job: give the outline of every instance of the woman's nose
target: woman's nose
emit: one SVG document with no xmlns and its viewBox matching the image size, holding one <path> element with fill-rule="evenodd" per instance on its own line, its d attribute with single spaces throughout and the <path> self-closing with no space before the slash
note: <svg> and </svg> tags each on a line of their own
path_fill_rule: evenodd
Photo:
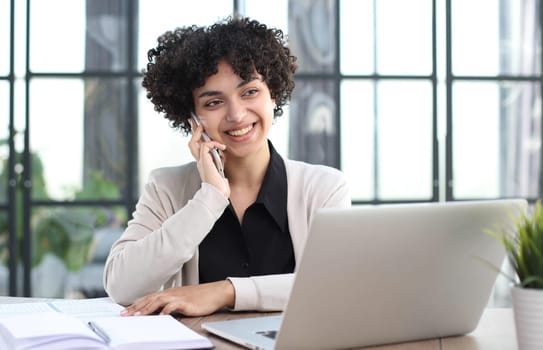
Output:
<svg viewBox="0 0 543 350">
<path fill-rule="evenodd" d="M 235 101 L 234 101 L 229 104 L 229 107 L 227 113 L 227 121 L 236 123 L 241 122 L 244 118 L 246 114 L 246 109 L 242 103 Z"/>
</svg>

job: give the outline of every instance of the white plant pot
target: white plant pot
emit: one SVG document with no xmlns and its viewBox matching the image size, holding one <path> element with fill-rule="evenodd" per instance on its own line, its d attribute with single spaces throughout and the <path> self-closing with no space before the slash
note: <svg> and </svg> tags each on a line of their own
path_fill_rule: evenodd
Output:
<svg viewBox="0 0 543 350">
<path fill-rule="evenodd" d="M 543 349 L 543 290 L 535 289 L 522 288 L 518 286 L 512 286 L 511 293 L 516 331 L 519 350 L 539 350 Z"/>
</svg>

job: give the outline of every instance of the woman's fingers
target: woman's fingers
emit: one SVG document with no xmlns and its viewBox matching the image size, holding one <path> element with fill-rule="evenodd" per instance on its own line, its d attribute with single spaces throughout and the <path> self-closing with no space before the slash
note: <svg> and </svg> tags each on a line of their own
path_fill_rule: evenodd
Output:
<svg viewBox="0 0 543 350">
<path fill-rule="evenodd" d="M 226 145 L 213 140 L 206 141 L 202 140 L 203 130 L 202 126 L 199 126 L 194 129 L 190 140 L 189 141 L 189 147 L 194 158 L 198 161 L 201 157 L 201 156 L 206 154 L 201 148 L 204 147 L 208 153 L 214 148 L 223 151 L 226 149 Z"/>
<path fill-rule="evenodd" d="M 175 312 L 189 316 L 198 316 L 210 314 L 225 306 L 232 306 L 234 302 L 234 294 L 233 287 L 229 281 L 220 281 L 198 285 L 171 288 L 160 292 L 154 293 L 139 299 L 124 310 L 121 314 L 123 316 L 129 316 L 146 315 L 155 313 L 170 314 Z"/>
<path fill-rule="evenodd" d="M 196 161 L 199 173 L 202 181 L 213 185 L 218 189 L 228 198 L 230 194 L 230 190 L 228 182 L 223 176 L 218 168 L 219 164 L 215 164 L 220 161 L 220 165 L 224 170 L 224 159 L 220 153 L 226 149 L 226 145 L 213 140 L 207 141 L 202 140 L 203 129 L 201 125 L 193 129 L 192 137 L 189 141 L 189 146 L 191 153 Z M 216 152 L 216 150 L 219 150 L 219 160 L 214 159 L 212 152 Z M 195 126 L 192 122 L 191 126 Z"/>
<path fill-rule="evenodd" d="M 202 131 L 203 130 L 201 126 L 195 127 L 193 125 L 192 130 L 193 130 L 191 138 L 189 141 L 189 148 L 191 152 L 191 153 L 196 160 L 199 160 L 199 153 L 200 145 L 201 141 Z"/>
</svg>

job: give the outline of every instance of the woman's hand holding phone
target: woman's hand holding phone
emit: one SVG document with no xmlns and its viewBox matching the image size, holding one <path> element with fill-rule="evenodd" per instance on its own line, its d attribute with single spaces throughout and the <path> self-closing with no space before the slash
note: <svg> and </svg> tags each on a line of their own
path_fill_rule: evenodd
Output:
<svg viewBox="0 0 543 350">
<path fill-rule="evenodd" d="M 230 195 L 230 189 L 228 181 L 224 176 L 222 169 L 223 165 L 218 150 L 224 151 L 227 146 L 212 140 L 208 137 L 204 138 L 205 133 L 203 127 L 200 125 L 196 125 L 195 121 L 191 119 L 191 126 L 193 131 L 191 139 L 189 142 L 189 147 L 193 156 L 196 159 L 198 168 L 202 181 L 211 184 L 221 191 L 228 199 Z M 219 163 L 217 165 L 217 156 Z M 213 154 L 215 151 L 215 157 Z"/>
<path fill-rule="evenodd" d="M 217 148 L 213 148 L 210 152 L 213 158 L 213 160 L 220 174 L 225 178 L 224 171 L 222 160 L 218 149 Z M 201 124 L 199 117 L 193 112 L 191 112 L 191 118 L 193 122 L 196 126 L 200 126 Z M 205 131 L 204 132 L 203 130 L 201 139 L 206 142 L 212 141 L 210 137 L 207 135 Z"/>
</svg>

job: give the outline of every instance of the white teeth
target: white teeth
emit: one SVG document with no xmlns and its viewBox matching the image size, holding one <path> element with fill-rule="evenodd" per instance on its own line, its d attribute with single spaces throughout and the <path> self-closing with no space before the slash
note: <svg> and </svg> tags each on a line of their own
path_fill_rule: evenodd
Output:
<svg viewBox="0 0 543 350">
<path fill-rule="evenodd" d="M 231 131 L 228 132 L 229 135 L 234 136 L 242 136 L 246 134 L 251 130 L 252 130 L 253 126 L 252 124 L 245 128 L 237 130 Z"/>
</svg>

